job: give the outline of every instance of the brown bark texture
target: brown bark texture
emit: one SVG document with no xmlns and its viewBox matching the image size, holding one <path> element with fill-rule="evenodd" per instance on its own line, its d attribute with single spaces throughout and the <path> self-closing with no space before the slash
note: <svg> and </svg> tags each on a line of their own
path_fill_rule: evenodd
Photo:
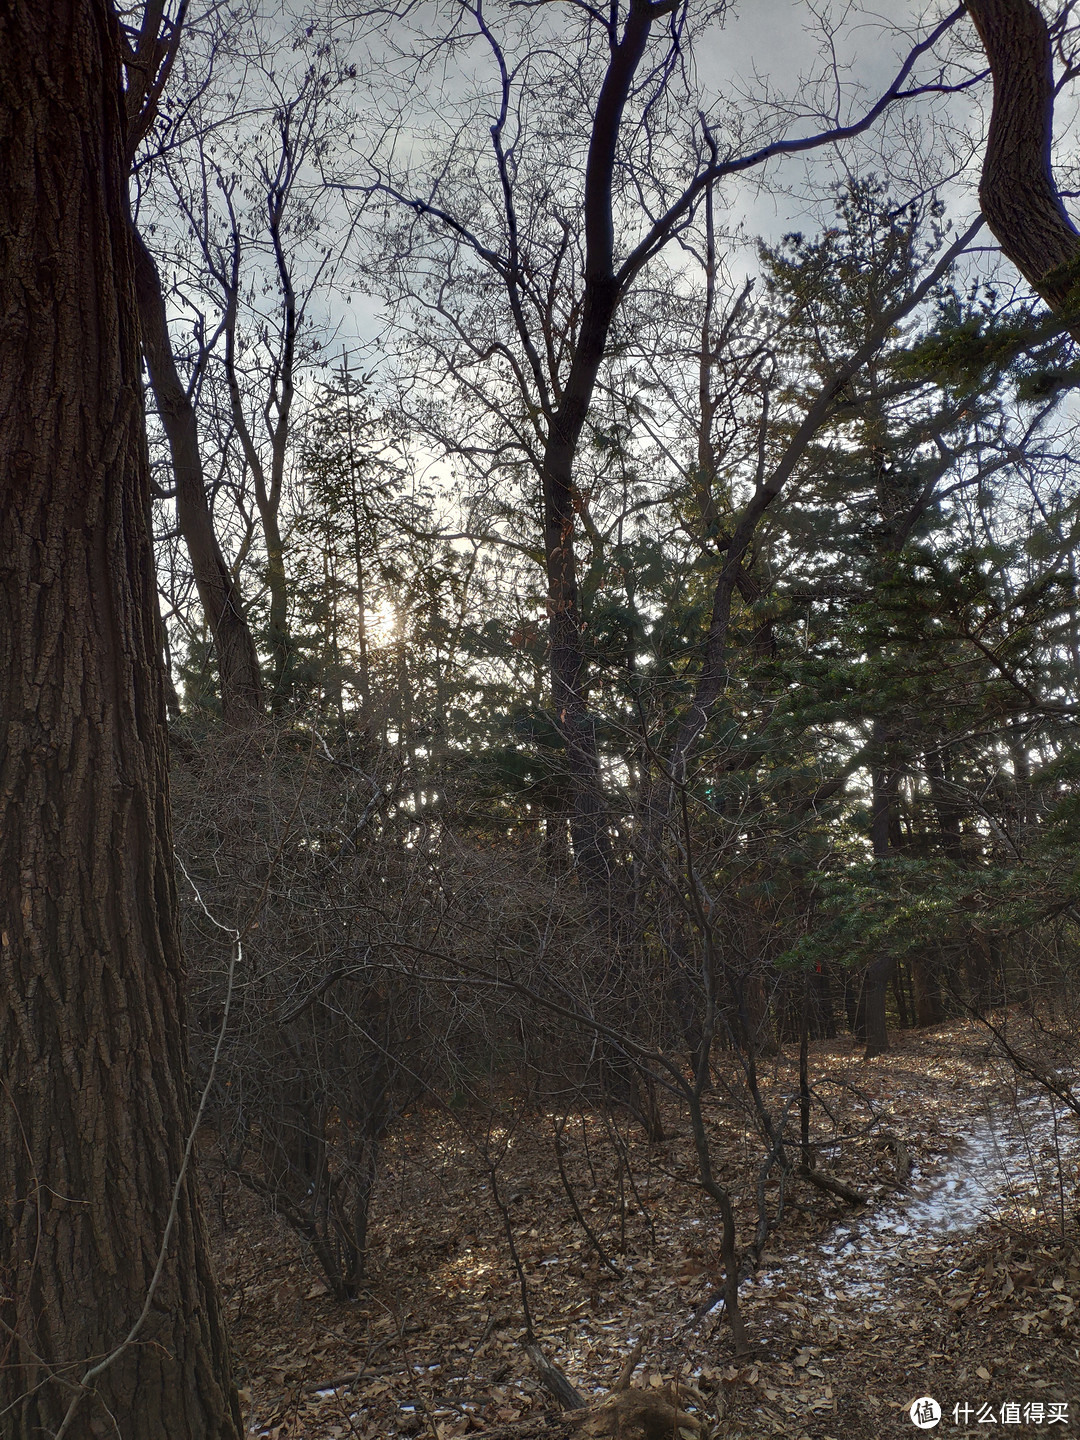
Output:
<svg viewBox="0 0 1080 1440">
<path fill-rule="evenodd" d="M 184 1079 L 183 985 L 168 811 L 167 750 L 153 560 L 148 536 L 149 472 L 139 386 L 139 342 L 127 206 L 118 28 L 107 0 L 4 0 L 0 14 L 0 800 L 0 1435 L 24 1440 L 56 1434 L 87 1370 L 121 1345 L 142 1309 L 157 1262 L 190 1124 Z M 192 1175 L 187 1175 L 160 1283 L 142 1330 L 82 1395 L 67 1436 L 116 1436 L 126 1440 L 237 1440 L 242 1430 Z"/>
<path fill-rule="evenodd" d="M 1046 21 L 1033 0 L 968 0 L 968 9 L 985 50 L 993 78 L 993 104 L 980 186 L 981 208 L 1004 253 L 1054 310 L 1080 308 L 1075 290 L 1080 282 L 1080 235 L 1065 210 L 1054 180 L 1051 162 L 1054 92 L 1053 57 Z"/>
</svg>

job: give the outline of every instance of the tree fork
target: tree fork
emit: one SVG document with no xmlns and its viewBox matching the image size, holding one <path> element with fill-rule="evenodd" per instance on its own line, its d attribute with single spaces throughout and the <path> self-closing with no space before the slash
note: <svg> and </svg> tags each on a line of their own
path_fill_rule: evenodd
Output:
<svg viewBox="0 0 1080 1440">
<path fill-rule="evenodd" d="M 237 1440 L 243 1429 L 192 1174 L 177 1191 L 175 1221 L 146 1321 L 132 1339 L 158 1264 L 191 1122 L 185 1087 L 183 984 L 168 804 L 167 747 L 155 575 L 148 529 L 149 468 L 140 398 L 139 341 L 127 196 L 119 29 L 107 0 L 8 0 L 0 12 L 0 252 L 3 363 L 0 367 L 0 921 L 0 1148 L 0 1272 L 4 1276 L 0 1432 L 5 1437 L 58 1434 L 77 1400 L 67 1435 L 123 1434 L 126 1440 Z"/>
</svg>

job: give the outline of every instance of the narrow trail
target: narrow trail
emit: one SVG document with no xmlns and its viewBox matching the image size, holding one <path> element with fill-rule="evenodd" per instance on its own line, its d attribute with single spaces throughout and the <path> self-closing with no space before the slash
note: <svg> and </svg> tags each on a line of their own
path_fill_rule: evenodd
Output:
<svg viewBox="0 0 1080 1440">
<path fill-rule="evenodd" d="M 941 1252 L 988 1221 L 1010 1222 L 1021 1229 L 1038 1218 L 1062 1230 L 1070 1219 L 1070 1200 L 1060 1180 L 1080 1155 L 1080 1134 L 1071 1113 L 1044 1093 L 1015 1099 L 1003 1097 L 994 1111 L 957 1118 L 952 1150 L 923 1170 L 915 1165 L 908 1185 L 898 1190 L 896 1201 L 880 1203 L 837 1224 L 813 1254 L 788 1252 L 763 1269 L 750 1289 L 757 1296 L 792 1280 L 796 1266 L 803 1285 L 811 1271 L 824 1298 L 856 1301 L 872 1309 L 890 1306 L 900 1277 L 927 1267 L 939 1267 Z"/>
<path fill-rule="evenodd" d="M 622 1168 L 611 1161 L 610 1128 L 591 1114 L 580 1116 L 563 1143 L 578 1201 L 616 1269 L 601 1264 L 565 1198 L 543 1126 L 520 1127 L 505 1162 L 514 1233 L 543 1353 L 588 1397 L 606 1394 L 639 1340 L 644 1346 L 635 1384 L 655 1387 L 678 1374 L 698 1386 L 715 1435 L 726 1440 L 886 1440 L 915 1433 L 904 1407 L 917 1395 L 935 1395 L 944 1407 L 970 1402 L 1071 1402 L 1080 1421 L 1080 1248 L 1078 1230 L 1080 1124 L 1044 1094 L 1015 1094 L 977 1027 L 959 1024 L 909 1036 L 870 1066 L 844 1041 L 819 1046 L 812 1054 L 815 1093 L 827 1097 L 830 1122 L 813 1135 L 826 1170 L 867 1197 L 866 1207 L 854 1209 L 792 1177 L 783 1222 L 740 1295 L 752 1353 L 736 1358 L 720 1304 L 701 1310 L 722 1284 L 717 1217 L 695 1183 L 694 1156 L 674 1114 L 666 1142 L 651 1144 L 628 1122 L 621 1135 Z M 527 1440 L 553 1417 L 552 1404 L 525 1356 L 520 1281 L 507 1253 L 505 1228 L 490 1201 L 487 1172 L 472 1167 L 455 1129 L 425 1114 L 389 1158 L 381 1204 L 377 1278 L 370 1291 L 349 1307 L 332 1301 L 306 1251 L 242 1192 L 228 1202 L 246 1222 L 221 1233 L 231 1271 L 234 1334 L 248 1375 L 251 1434 L 312 1440 L 490 1434 Z M 710 1119 L 716 1151 L 742 1179 L 741 1237 L 753 1234 L 752 1187 L 759 1140 L 734 1107 L 718 1104 Z M 782 1053 L 766 1075 L 774 1105 L 793 1093 L 798 1071 Z M 912 1161 L 906 1184 L 898 1184 L 897 1151 L 902 1145 Z M 423 1168 L 404 1162 L 421 1148 L 432 1159 Z"/>
</svg>

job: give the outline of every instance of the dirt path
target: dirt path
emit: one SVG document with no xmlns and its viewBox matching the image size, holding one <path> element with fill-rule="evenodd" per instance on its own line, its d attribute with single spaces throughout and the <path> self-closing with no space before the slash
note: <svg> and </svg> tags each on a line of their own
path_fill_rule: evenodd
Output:
<svg viewBox="0 0 1080 1440">
<path fill-rule="evenodd" d="M 566 1167 L 582 1213 L 606 1250 L 602 1264 L 574 1217 L 553 1164 L 543 1114 L 512 1126 L 501 1166 L 537 1334 L 546 1352 L 585 1393 L 604 1393 L 639 1336 L 646 1356 L 638 1383 L 655 1383 L 679 1373 L 698 1384 L 717 1436 L 860 1440 L 915 1433 L 905 1408 L 916 1395 L 935 1395 L 946 1412 L 938 1434 L 987 1434 L 987 1422 L 954 1423 L 953 1406 L 1043 1405 L 1043 1422 L 1008 1424 L 1022 1434 L 1048 1428 L 1049 1405 L 1069 1404 L 1069 1424 L 1050 1433 L 1080 1430 L 1080 1266 L 1075 1194 L 1048 1182 L 1058 1145 L 1072 1159 L 1075 1128 L 1030 1097 L 1013 1107 L 977 1031 L 962 1026 L 907 1037 L 895 1052 L 867 1066 L 842 1042 L 814 1052 L 815 1084 L 837 1122 L 823 1138 L 822 1164 L 869 1197 L 867 1209 L 857 1212 L 800 1183 L 790 1186 L 785 1223 L 741 1293 L 754 1353 L 736 1364 L 720 1308 L 689 1324 L 720 1281 L 715 1218 L 696 1185 L 686 1136 L 649 1148 L 629 1123 L 618 1138 L 625 1156 L 616 1173 L 597 1118 L 585 1116 L 565 1130 Z M 232 1229 L 221 1233 L 237 1346 L 246 1368 L 252 1434 L 285 1437 L 455 1436 L 541 1418 L 549 1403 L 523 1356 L 520 1289 L 480 1165 L 454 1128 L 417 1116 L 386 1160 L 376 1272 L 370 1294 L 348 1307 L 330 1301 L 315 1269 L 293 1240 L 227 1186 L 224 1211 Z M 752 1177 L 757 1144 L 738 1116 L 717 1108 L 718 1145 Z M 899 1138 L 913 1161 L 909 1187 L 896 1184 L 896 1149 L 881 1142 L 883 1132 Z M 781 1055 L 768 1079 L 776 1094 L 791 1093 L 793 1062 Z"/>
<path fill-rule="evenodd" d="M 728 1434 L 757 1433 L 852 1437 L 915 1433 L 906 1408 L 917 1395 L 933 1395 L 943 1409 L 942 1434 L 986 1434 L 990 1422 L 1013 1425 L 1011 1405 L 1020 1406 L 1015 1431 L 1026 1433 L 1046 1428 L 1052 1405 L 1065 1403 L 1069 1421 L 1057 1433 L 1080 1427 L 1080 1351 L 1071 1321 L 1080 1296 L 1075 1217 L 1064 1209 L 1068 1198 L 1057 1183 L 1057 1152 L 1064 1151 L 1065 1170 L 1074 1169 L 1078 1147 L 1074 1127 L 1065 1127 L 1045 1099 L 1025 1098 L 1015 1108 L 1003 1098 L 993 1112 L 956 1117 L 953 1147 L 914 1172 L 909 1194 L 837 1223 L 819 1244 L 779 1256 L 751 1289 L 767 1340 L 765 1363 L 726 1377 L 736 1393 L 728 1410 Z M 1052 1231 L 1064 1221 L 1065 1242 Z"/>
<path fill-rule="evenodd" d="M 937 1269 L 942 1251 L 974 1234 L 981 1225 L 1003 1225 L 1023 1229 L 1039 1221 L 1055 1221 L 1063 1234 L 1068 1228 L 1067 1196 L 1059 1181 L 1060 1174 L 1075 1169 L 1078 1147 L 1076 1130 L 1062 1106 L 1043 1094 L 1029 1094 L 1015 1101 L 1004 1093 L 991 1111 L 956 1117 L 950 1137 L 954 1148 L 925 1167 L 913 1165 L 909 1181 L 893 1203 L 882 1202 L 837 1224 L 813 1251 L 781 1256 L 759 1280 L 762 1288 L 790 1276 L 792 1268 L 816 1267 L 823 1296 L 854 1299 L 871 1310 L 888 1306 L 897 1282 L 903 1275 Z"/>
</svg>

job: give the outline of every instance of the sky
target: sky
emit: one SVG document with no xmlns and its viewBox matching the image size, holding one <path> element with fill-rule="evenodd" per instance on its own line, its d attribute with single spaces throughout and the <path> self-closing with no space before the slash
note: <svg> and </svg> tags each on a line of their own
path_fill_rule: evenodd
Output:
<svg viewBox="0 0 1080 1440">
<path fill-rule="evenodd" d="M 756 144 L 755 115 L 773 116 L 772 134 L 803 135 L 821 128 L 812 115 L 826 91 L 813 89 L 833 63 L 840 86 L 840 111 L 845 119 L 861 114 L 891 82 L 908 47 L 904 31 L 920 35 L 947 10 L 893 0 L 887 18 L 870 3 L 809 4 L 807 0 L 744 0 L 706 30 L 696 46 L 693 77 L 707 103 L 716 98 L 729 104 L 728 119 L 748 125 L 750 149 Z M 754 238 L 774 240 L 789 228 L 812 232 L 828 221 L 828 183 L 841 177 L 844 164 L 891 177 L 901 198 L 909 193 L 913 176 L 943 154 L 953 156 L 956 173 L 943 187 L 951 215 L 964 227 L 976 213 L 979 150 L 989 102 L 988 84 L 976 96 L 924 101 L 894 110 L 869 133 L 842 150 L 828 149 L 770 166 L 765 177 L 724 184 L 719 201 L 724 229 L 740 231 L 745 243 L 730 252 L 729 271 L 736 283 L 756 269 Z M 475 113 L 476 133 L 484 144 L 495 104 L 487 105 L 493 68 L 487 52 L 478 66 L 475 51 L 454 58 L 459 70 L 428 71 L 414 88 L 393 53 L 404 37 L 384 22 L 382 30 L 358 32 L 350 52 L 360 75 L 353 97 L 356 122 L 343 140 L 352 156 L 337 172 L 360 186 L 369 178 L 362 160 L 383 115 L 388 132 L 411 137 L 397 144 L 406 157 L 420 155 L 440 123 L 445 125 L 439 144 L 451 133 L 454 104 L 479 75 L 485 79 L 484 105 Z M 353 369 L 379 370 L 386 315 L 383 301 L 354 278 L 363 240 L 358 230 L 334 259 L 338 284 L 315 292 L 309 305 L 309 335 L 320 337 L 324 366 L 336 367 L 347 350 Z M 311 210 L 322 223 L 322 239 L 335 246 L 348 232 L 347 218 L 356 196 L 319 189 L 317 166 L 307 177 Z M 962 19 L 941 49 L 982 68 L 969 21 Z M 278 303 L 271 270 L 248 277 L 254 306 L 263 305 L 272 327 Z M 418 443 L 413 453 L 414 469 L 452 489 L 452 477 L 438 455 Z M 299 74 L 307 60 L 303 45 L 277 51 L 275 84 L 286 89 L 290 68 Z M 279 40 L 309 0 L 291 0 L 292 20 L 269 10 L 263 40 Z M 516 9 L 506 0 L 485 0 L 492 27 L 511 27 Z M 1075 151 L 1074 110 L 1062 107 L 1060 150 L 1067 161 Z M 425 0 L 409 13 L 428 19 L 449 12 L 455 0 Z M 248 151 L 248 173 L 239 173 L 237 199 L 249 196 L 255 214 L 259 205 L 259 184 L 252 184 Z M 377 81 L 396 74 L 402 83 L 383 87 L 377 107 L 371 104 L 363 81 L 369 73 Z M 581 119 L 587 123 L 593 93 L 583 94 Z M 316 363 L 301 381 L 306 388 L 321 374 Z M 550 20 L 554 32 L 566 10 L 562 7 Z M 218 143 L 226 145 L 227 126 L 218 133 Z M 260 121 L 272 141 L 273 126 Z"/>
<path fill-rule="evenodd" d="M 753 112 L 755 98 L 771 97 L 782 111 L 805 109 L 812 91 L 806 82 L 834 60 L 847 114 L 858 114 L 890 84 L 907 49 L 904 31 L 917 34 L 947 11 L 942 6 L 891 3 L 887 20 L 875 5 L 855 4 L 809 6 L 805 0 L 746 0 L 731 7 L 720 23 L 711 25 L 695 46 L 695 78 L 703 94 L 723 99 L 748 116 Z M 769 166 L 765 187 L 758 176 L 725 186 L 722 199 L 726 224 L 741 226 L 748 239 L 760 236 L 771 241 L 792 228 L 813 229 L 826 212 L 808 207 L 809 175 L 818 194 L 856 158 L 861 169 L 890 170 L 901 189 L 908 173 L 927 161 L 919 145 L 942 149 L 941 133 L 931 143 L 925 125 L 901 124 L 899 111 L 876 125 L 871 133 L 839 151 L 827 150 Z M 923 117 L 933 111 L 951 133 L 947 140 L 959 153 L 958 165 L 970 161 L 973 144 L 982 136 L 985 120 L 981 107 L 981 97 L 921 103 Z M 338 326 L 339 343 L 351 348 L 370 344 L 380 327 L 381 306 L 369 297 L 355 291 L 348 308 L 336 303 L 326 315 Z M 966 222 L 976 213 L 977 172 L 969 164 L 966 172 L 944 188 L 958 221 Z M 800 136 L 819 128 L 813 122 L 794 114 L 786 133 Z M 963 47 L 973 42 L 970 24 L 962 19 L 955 32 Z M 492 25 L 496 28 L 506 6 L 490 6 Z M 823 37 L 821 19 L 837 22 L 827 42 Z M 412 114 L 408 97 L 401 95 L 402 115 Z M 753 248 L 748 248 L 742 264 L 753 267 Z M 368 52 L 377 54 L 378 41 L 367 40 Z"/>
<path fill-rule="evenodd" d="M 845 118 L 862 113 L 892 80 L 912 34 L 921 35 L 947 11 L 944 6 L 892 0 L 887 19 L 874 4 L 799 0 L 747 0 L 733 5 L 696 40 L 693 79 L 705 99 L 726 102 L 735 124 L 747 122 L 754 147 L 753 116 L 764 113 L 773 115 L 773 134 L 802 135 L 820 128 L 811 113 L 815 104 L 829 103 L 829 87 L 815 92 L 812 81 L 834 64 Z M 943 154 L 952 154 L 955 175 L 942 186 L 952 216 L 965 226 L 977 210 L 978 150 L 985 127 L 988 84 L 970 97 L 928 100 L 893 110 L 866 135 L 840 149 L 829 148 L 769 166 L 744 180 L 724 184 L 717 209 L 724 229 L 740 231 L 746 244 L 731 251 L 730 268 L 737 283 L 756 266 L 753 242 L 758 236 L 773 241 L 790 228 L 812 231 L 828 221 L 828 183 L 841 178 L 845 164 L 892 177 L 899 197 L 909 193 L 913 176 Z M 496 105 L 491 81 L 496 73 L 487 50 L 466 52 L 442 72 L 429 70 L 414 89 L 393 54 L 406 42 L 404 27 L 382 20 L 378 29 L 349 22 L 354 34 L 346 53 L 358 63 L 359 78 L 352 99 L 357 118 L 345 142 L 351 158 L 336 164 L 335 173 L 362 186 L 368 178 L 364 158 L 381 113 L 412 138 L 413 153 L 431 143 L 432 127 L 442 122 L 469 81 L 481 80 L 485 98 L 473 128 L 483 144 Z M 337 284 L 314 293 L 308 309 L 309 333 L 321 336 L 323 353 L 331 363 L 347 350 L 358 367 L 377 368 L 386 316 L 385 303 L 354 276 L 365 243 L 358 232 L 336 260 Z M 312 188 L 310 200 L 329 244 L 340 245 L 357 195 Z M 963 18 L 939 49 L 973 65 L 982 65 L 970 22 Z M 262 38 L 273 40 L 297 25 L 303 1 L 291 11 L 267 9 Z M 514 7 L 489 0 L 485 14 L 501 35 L 513 24 Z M 438 16 L 449 14 L 448 1 L 425 0 L 418 13 L 436 33 Z M 1070 158 L 1075 149 L 1071 110 L 1062 105 L 1061 150 Z M 284 48 L 278 77 L 305 62 L 305 50 Z M 374 110 L 364 85 L 367 76 L 384 87 Z M 338 20 L 357 14 L 355 6 L 338 2 Z M 401 83 L 382 83 L 395 74 Z"/>
</svg>

